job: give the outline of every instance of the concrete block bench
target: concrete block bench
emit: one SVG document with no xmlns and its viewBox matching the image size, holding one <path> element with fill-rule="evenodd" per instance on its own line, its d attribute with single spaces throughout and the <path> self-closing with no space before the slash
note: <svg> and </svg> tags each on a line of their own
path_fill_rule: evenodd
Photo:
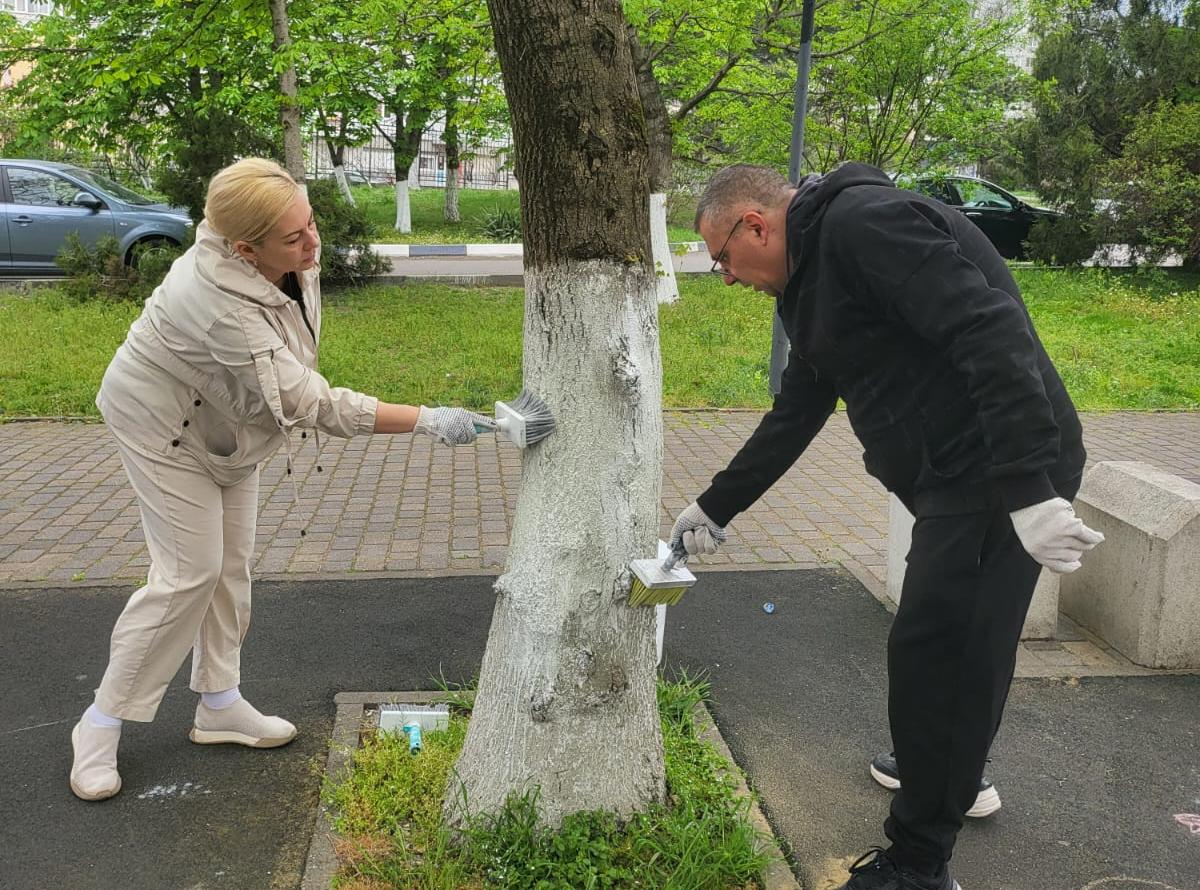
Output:
<svg viewBox="0 0 1200 890">
<path fill-rule="evenodd" d="M 911 532 L 914 519 L 900 500 L 893 495 L 889 495 L 889 515 L 887 593 L 889 598 L 898 605 L 900 601 L 907 556 L 911 543 Z M 1039 578 L 1021 635 L 1022 640 L 1042 640 L 1053 639 L 1056 635 L 1059 603 L 1060 576 L 1043 569 Z"/>
<path fill-rule="evenodd" d="M 1077 514 L 1090 526 L 1104 533 L 1107 540 L 1083 558 L 1081 570 L 1062 577 L 1061 606 L 1063 612 L 1140 666 L 1169 669 L 1200 669 L 1200 485 L 1139 462 L 1100 462 L 1085 477 L 1075 505 Z"/>
</svg>

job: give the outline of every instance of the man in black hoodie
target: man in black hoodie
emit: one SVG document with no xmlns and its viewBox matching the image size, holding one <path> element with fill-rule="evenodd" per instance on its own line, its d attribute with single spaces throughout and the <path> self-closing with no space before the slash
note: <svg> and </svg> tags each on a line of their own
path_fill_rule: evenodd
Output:
<svg viewBox="0 0 1200 890">
<path fill-rule="evenodd" d="M 888 643 L 889 717 L 900 786 L 884 828 L 892 846 L 863 856 L 843 890 L 955 890 L 947 865 L 964 815 L 974 802 L 1013 674 L 1020 633 L 1041 566 L 1063 573 L 1078 569 L 1082 554 L 1104 538 L 1077 519 L 1070 502 L 1079 488 L 1085 457 L 1080 424 L 1071 400 L 1039 340 L 1006 263 L 978 229 L 954 209 L 894 186 L 886 174 L 865 164 L 846 164 L 826 176 L 808 176 L 795 188 L 772 170 L 748 165 L 729 167 L 714 176 L 699 204 L 695 221 L 723 280 L 773 295 L 791 343 L 789 358 L 774 405 L 732 461 L 677 519 L 671 536 L 693 553 L 712 553 L 725 538 L 728 522 L 756 501 L 800 457 L 842 398 L 852 427 L 864 447 L 865 467 L 916 516 L 901 600 Z"/>
</svg>

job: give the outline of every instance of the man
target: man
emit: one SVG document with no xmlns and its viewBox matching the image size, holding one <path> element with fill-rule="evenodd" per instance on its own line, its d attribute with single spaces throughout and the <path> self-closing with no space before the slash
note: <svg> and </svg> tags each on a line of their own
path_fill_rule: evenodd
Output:
<svg viewBox="0 0 1200 890">
<path fill-rule="evenodd" d="M 1007 265 L 978 229 L 955 209 L 895 187 L 886 175 L 869 165 L 847 164 L 825 176 L 808 176 L 796 188 L 770 169 L 740 164 L 714 175 L 697 208 L 696 224 L 725 283 L 745 285 L 774 296 L 792 347 L 775 404 L 733 460 L 677 519 L 671 536 L 693 553 L 714 553 L 732 519 L 756 501 L 802 454 L 842 398 L 863 450 L 866 469 L 906 504 L 915 517 L 901 602 L 888 642 L 889 717 L 900 786 L 884 828 L 892 846 L 862 856 L 844 890 L 959 890 L 947 867 L 965 812 L 976 802 L 987 752 L 997 730 L 1014 669 L 1019 636 L 1040 568 L 1066 573 L 1079 567 L 1082 554 L 1104 538 L 1077 519 L 1070 502 L 1078 490 L 1085 458 L 1077 413 L 1037 336 Z"/>
</svg>

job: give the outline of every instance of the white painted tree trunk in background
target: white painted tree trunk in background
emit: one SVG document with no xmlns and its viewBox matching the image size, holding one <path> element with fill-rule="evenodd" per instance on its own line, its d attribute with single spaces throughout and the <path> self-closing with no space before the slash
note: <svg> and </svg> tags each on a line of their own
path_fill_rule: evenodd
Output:
<svg viewBox="0 0 1200 890">
<path fill-rule="evenodd" d="M 460 222 L 458 175 L 458 170 L 448 168 L 446 182 L 444 198 L 444 219 L 448 222 Z"/>
<path fill-rule="evenodd" d="M 496 584 L 497 600 L 469 732 L 457 769 L 469 812 L 496 812 L 507 794 L 538 788 L 542 822 L 556 826 L 568 812 L 601 808 L 628 815 L 664 798 L 661 730 L 656 701 L 655 608 L 625 606 L 629 585 L 628 560 L 656 553 L 662 457 L 661 374 L 654 281 L 645 266 L 628 266 L 612 260 L 592 260 L 526 270 L 524 378 L 548 403 L 557 418 L 557 432 L 523 454 L 523 474 L 505 571 Z"/>
<path fill-rule="evenodd" d="M 396 215 L 394 228 L 401 233 L 408 233 L 412 232 L 411 219 L 411 211 L 409 193 L 409 180 L 400 180 L 395 183 Z"/>
<path fill-rule="evenodd" d="M 357 206 L 347 179 L 344 166 L 339 165 L 334 168 L 334 175 L 340 191 L 348 203 L 352 206 Z"/>
<path fill-rule="evenodd" d="M 652 193 L 649 200 L 650 227 L 653 265 L 657 276 L 657 303 L 674 303 L 679 295 L 674 266 L 674 258 L 671 252 L 667 226 L 666 194 L 661 193 Z"/>
</svg>

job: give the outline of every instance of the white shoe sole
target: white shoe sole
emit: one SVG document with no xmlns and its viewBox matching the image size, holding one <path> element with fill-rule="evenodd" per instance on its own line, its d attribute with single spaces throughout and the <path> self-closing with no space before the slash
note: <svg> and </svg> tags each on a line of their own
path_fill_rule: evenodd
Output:
<svg viewBox="0 0 1200 890">
<path fill-rule="evenodd" d="M 194 728 L 189 732 L 189 737 L 192 742 L 198 744 L 236 744 L 254 748 L 270 748 L 279 747 L 287 744 L 295 738 L 296 732 L 284 737 L 275 737 L 257 738 L 236 732 L 228 731 L 207 731 Z"/>
<path fill-rule="evenodd" d="M 971 818 L 984 818 L 993 814 L 1001 809 L 1001 800 L 994 786 L 980 792 L 971 808 L 964 815 Z M 901 784 L 899 780 L 880 771 L 871 763 L 870 772 L 873 779 L 883 787 L 893 791 L 898 790 Z"/>
</svg>

